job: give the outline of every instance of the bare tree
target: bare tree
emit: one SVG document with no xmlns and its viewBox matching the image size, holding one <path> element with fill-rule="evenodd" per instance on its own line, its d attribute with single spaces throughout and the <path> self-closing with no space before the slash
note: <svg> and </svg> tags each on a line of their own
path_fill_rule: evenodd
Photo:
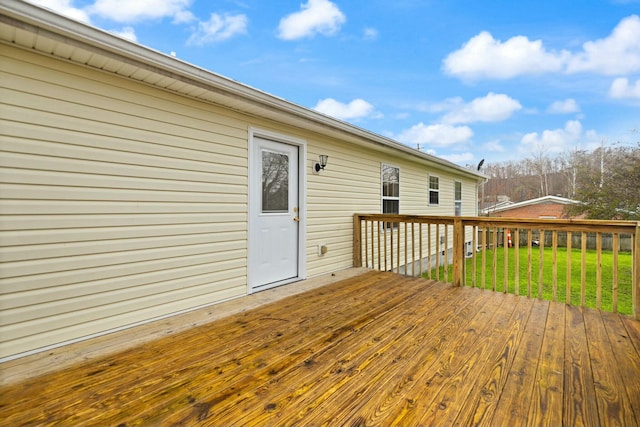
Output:
<svg viewBox="0 0 640 427">
<path fill-rule="evenodd" d="M 546 152 L 542 147 L 538 151 L 533 153 L 531 158 L 528 160 L 532 170 L 534 171 L 539 178 L 539 192 L 538 196 L 540 197 L 549 195 L 549 187 L 548 176 L 551 166 L 551 161 Z"/>
<path fill-rule="evenodd" d="M 585 202 L 571 211 L 574 215 L 584 213 L 593 218 L 610 219 L 614 218 L 637 219 L 640 211 L 640 141 L 634 146 L 615 145 L 608 147 L 602 146 L 593 151 L 575 150 L 552 157 L 541 150 L 535 153 L 529 158 L 516 162 L 488 163 L 484 164 L 484 172 L 490 178 L 485 186 L 485 206 L 490 206 L 498 202 L 499 196 L 504 195 L 516 202 L 548 195 L 557 195 Z"/>
<path fill-rule="evenodd" d="M 581 153 L 576 166 L 577 170 L 577 185 L 575 198 L 584 203 L 572 207 L 569 212 L 573 215 L 583 213 L 589 218 L 598 219 L 617 219 L 640 220 L 640 142 L 634 147 L 615 147 L 606 148 L 602 146 L 591 153 Z"/>
</svg>

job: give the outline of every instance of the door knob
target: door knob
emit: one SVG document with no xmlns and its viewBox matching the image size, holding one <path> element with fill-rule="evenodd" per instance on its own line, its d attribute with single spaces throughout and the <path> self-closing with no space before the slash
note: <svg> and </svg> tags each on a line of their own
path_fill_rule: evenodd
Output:
<svg viewBox="0 0 640 427">
<path fill-rule="evenodd" d="M 292 219 L 296 222 L 299 222 L 300 220 L 301 219 L 297 216 L 296 216 Z"/>
</svg>

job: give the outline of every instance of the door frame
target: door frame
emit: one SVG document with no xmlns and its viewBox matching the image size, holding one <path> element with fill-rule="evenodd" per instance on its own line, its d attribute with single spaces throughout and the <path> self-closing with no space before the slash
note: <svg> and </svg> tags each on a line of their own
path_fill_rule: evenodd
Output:
<svg viewBox="0 0 640 427">
<path fill-rule="evenodd" d="M 247 252 L 247 294 L 249 294 L 293 282 L 306 279 L 306 174 L 306 160 L 307 144 L 305 140 L 258 128 L 248 127 L 248 170 L 247 203 L 248 207 Z M 251 286 L 252 278 L 252 247 L 255 247 L 257 237 L 256 226 L 253 222 L 253 218 L 260 211 L 259 200 L 252 196 L 254 190 L 253 185 L 257 178 L 259 164 L 254 153 L 255 137 L 298 147 L 298 201 L 299 217 L 297 266 L 298 276 L 254 288 Z"/>
</svg>

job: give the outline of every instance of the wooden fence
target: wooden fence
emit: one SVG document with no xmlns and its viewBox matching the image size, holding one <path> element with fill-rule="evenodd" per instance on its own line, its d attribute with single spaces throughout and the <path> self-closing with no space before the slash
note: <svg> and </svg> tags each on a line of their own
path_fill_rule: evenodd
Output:
<svg viewBox="0 0 640 427">
<path fill-rule="evenodd" d="M 605 309 L 618 313 L 619 291 L 623 291 L 624 301 L 629 301 L 628 313 L 640 320 L 640 221 L 547 220 L 474 217 L 441 217 L 408 215 L 356 214 L 354 218 L 354 265 L 409 275 L 422 275 L 437 280 L 529 296 L 563 301 L 569 304 Z M 621 257 L 631 260 L 629 265 L 620 262 Z M 595 288 L 594 295 L 588 295 L 588 290 Z"/>
</svg>

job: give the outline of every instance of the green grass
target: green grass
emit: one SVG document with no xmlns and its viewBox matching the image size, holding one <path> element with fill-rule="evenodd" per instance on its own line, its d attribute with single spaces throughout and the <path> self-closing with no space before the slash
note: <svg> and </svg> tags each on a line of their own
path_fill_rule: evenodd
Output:
<svg viewBox="0 0 640 427">
<path fill-rule="evenodd" d="M 617 312 L 625 314 L 632 314 L 632 255 L 627 252 L 618 252 L 618 281 Z M 602 251 L 602 271 L 601 308 L 606 311 L 612 311 L 613 283 L 613 251 Z M 596 251 L 587 250 L 586 255 L 585 303 L 586 307 L 596 308 L 597 294 L 597 285 L 596 272 L 597 258 Z M 571 304 L 581 306 L 581 251 L 574 249 L 571 253 Z M 557 248 L 557 258 L 555 300 L 561 302 L 567 302 L 566 293 L 566 277 L 567 253 L 566 248 Z M 544 248 L 542 283 L 542 297 L 546 300 L 554 300 L 553 273 L 553 257 L 551 248 Z M 489 289 L 493 289 L 493 265 L 494 249 L 486 250 L 486 259 L 485 284 L 482 283 L 482 252 L 476 252 L 476 287 Z M 528 256 L 526 246 L 519 249 L 519 278 L 518 295 L 528 295 Z M 540 249 L 535 246 L 532 250 L 531 281 L 531 297 L 537 297 L 539 290 L 539 269 Z M 496 249 L 496 291 L 504 292 L 504 248 L 500 247 Z M 515 249 L 510 247 L 507 254 L 508 275 L 508 293 L 516 294 L 515 273 Z M 472 286 L 472 259 L 466 259 L 466 286 Z M 444 267 L 440 266 L 440 280 L 445 280 Z M 452 267 L 449 265 L 447 281 L 451 281 Z M 432 278 L 436 278 L 436 271 L 432 270 Z"/>
</svg>

